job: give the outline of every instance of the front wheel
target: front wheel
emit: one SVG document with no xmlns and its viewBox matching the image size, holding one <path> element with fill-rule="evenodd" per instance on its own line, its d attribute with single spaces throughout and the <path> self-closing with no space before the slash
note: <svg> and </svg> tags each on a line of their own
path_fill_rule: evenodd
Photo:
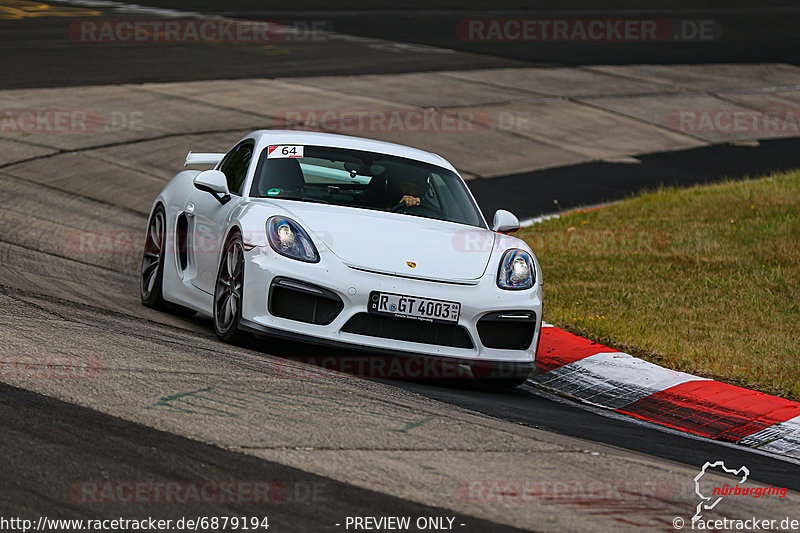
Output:
<svg viewBox="0 0 800 533">
<path fill-rule="evenodd" d="M 146 234 L 145 243 L 140 274 L 140 295 L 143 305 L 152 308 L 167 311 L 182 317 L 191 317 L 196 313 L 194 310 L 165 301 L 162 293 L 166 238 L 166 218 L 164 208 L 159 204 L 150 217 Z"/>
<path fill-rule="evenodd" d="M 145 306 L 158 309 L 162 309 L 165 303 L 162 294 L 163 265 L 165 244 L 166 222 L 164 209 L 159 205 L 154 211 L 148 223 L 141 268 L 140 289 L 141 301 Z"/>
<path fill-rule="evenodd" d="M 215 285 L 213 312 L 213 319 L 215 331 L 218 337 L 226 343 L 239 343 L 245 339 L 245 334 L 239 330 L 242 303 L 244 272 L 244 253 L 241 235 L 237 232 L 232 234 L 228 239 L 222 254 Z"/>
</svg>

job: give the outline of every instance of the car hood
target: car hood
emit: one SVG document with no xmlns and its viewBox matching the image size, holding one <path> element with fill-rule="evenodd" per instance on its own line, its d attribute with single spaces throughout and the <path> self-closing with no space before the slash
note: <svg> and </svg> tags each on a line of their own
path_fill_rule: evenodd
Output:
<svg viewBox="0 0 800 533">
<path fill-rule="evenodd" d="M 400 214 L 304 202 L 282 202 L 281 207 L 307 230 L 315 241 L 321 241 L 348 266 L 369 271 L 443 281 L 473 281 L 482 277 L 489 261 L 496 233 L 488 230 L 460 224 Z"/>
</svg>

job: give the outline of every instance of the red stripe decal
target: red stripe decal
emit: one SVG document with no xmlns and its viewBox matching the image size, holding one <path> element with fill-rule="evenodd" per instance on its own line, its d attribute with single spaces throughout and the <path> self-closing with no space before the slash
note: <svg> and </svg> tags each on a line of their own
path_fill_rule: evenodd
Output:
<svg viewBox="0 0 800 533">
<path fill-rule="evenodd" d="M 694 434 L 725 441 L 736 442 L 742 438 L 762 430 L 776 423 L 784 422 L 800 415 L 800 403 L 715 381 L 693 381 L 674 386 L 643 398 L 617 410 L 622 413 Z"/>
<path fill-rule="evenodd" d="M 577 336 L 555 327 L 546 327 L 541 329 L 541 337 L 536 359 L 536 373 L 541 374 L 598 353 L 611 352 L 617 351 L 587 339 Z"/>
</svg>

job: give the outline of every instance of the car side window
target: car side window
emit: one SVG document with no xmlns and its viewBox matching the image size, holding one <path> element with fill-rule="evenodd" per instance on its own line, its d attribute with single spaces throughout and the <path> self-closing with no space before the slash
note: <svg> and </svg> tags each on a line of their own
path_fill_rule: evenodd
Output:
<svg viewBox="0 0 800 533">
<path fill-rule="evenodd" d="M 241 195 L 241 191 L 252 156 L 254 147 L 254 141 L 246 140 L 238 145 L 226 155 L 221 164 L 219 170 L 225 174 L 229 191 L 233 194 Z"/>
</svg>

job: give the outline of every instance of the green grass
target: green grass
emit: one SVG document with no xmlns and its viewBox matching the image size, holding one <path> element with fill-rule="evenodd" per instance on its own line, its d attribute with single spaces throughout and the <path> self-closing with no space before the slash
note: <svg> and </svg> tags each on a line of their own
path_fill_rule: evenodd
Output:
<svg viewBox="0 0 800 533">
<path fill-rule="evenodd" d="M 667 367 L 744 386 L 793 399 L 800 399 L 800 172 L 796 171 L 745 181 L 733 181 L 684 189 L 664 188 L 596 210 L 576 212 L 520 230 L 520 236 L 531 245 L 541 263 L 545 285 L 545 320 L 566 329 Z"/>
</svg>

